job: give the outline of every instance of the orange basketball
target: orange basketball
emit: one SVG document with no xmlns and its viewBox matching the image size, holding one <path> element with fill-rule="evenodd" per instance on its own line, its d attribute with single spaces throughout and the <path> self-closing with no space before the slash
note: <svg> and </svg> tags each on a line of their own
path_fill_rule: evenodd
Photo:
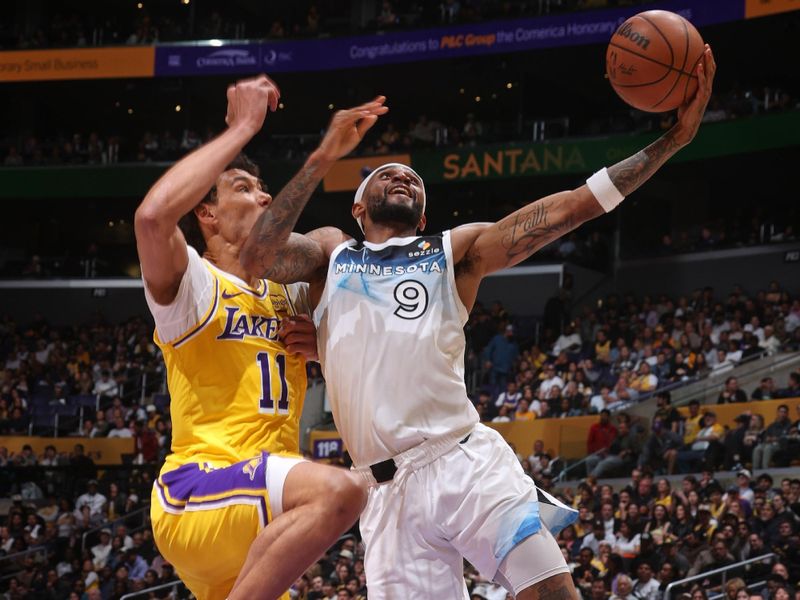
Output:
<svg viewBox="0 0 800 600">
<path fill-rule="evenodd" d="M 691 23 L 679 15 L 664 10 L 652 10 L 637 14 L 623 23 L 613 35 L 606 52 L 606 72 L 612 87 L 623 100 L 635 108 L 649 112 L 665 112 L 676 108 L 693 96 L 697 88 L 696 68 L 703 55 L 704 43 L 699 33 Z"/>
</svg>

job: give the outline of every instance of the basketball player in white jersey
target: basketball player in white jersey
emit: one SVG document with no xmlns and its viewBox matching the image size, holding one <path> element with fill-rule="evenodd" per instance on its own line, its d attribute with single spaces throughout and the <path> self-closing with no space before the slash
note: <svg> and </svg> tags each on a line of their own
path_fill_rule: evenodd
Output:
<svg viewBox="0 0 800 600">
<path fill-rule="evenodd" d="M 678 123 L 654 143 L 633 156 L 593 175 L 584 186 L 542 198 L 496 223 L 471 223 L 440 234 L 424 235 L 426 195 L 422 178 L 409 167 L 392 163 L 376 169 L 358 188 L 351 212 L 366 236 L 361 243 L 330 227 L 300 235 L 291 231 L 314 187 L 337 159 L 349 153 L 378 118 L 361 107 L 337 113 L 322 143 L 255 225 L 239 257 L 248 272 L 280 282 L 308 281 L 318 332 L 318 347 L 337 426 L 354 462 L 354 466 L 372 484 L 367 505 L 360 522 L 366 545 L 366 576 L 371 600 L 418 598 L 468 598 L 463 578 L 462 556 L 519 599 L 565 600 L 579 598 L 553 534 L 575 519 L 576 513 L 536 487 L 523 472 L 513 452 L 498 433 L 482 425 L 467 396 L 463 378 L 464 341 L 463 328 L 483 276 L 514 265 L 582 223 L 610 211 L 654 174 L 664 162 L 694 138 L 708 102 L 716 67 L 709 47 L 697 71 L 700 86 L 694 98 L 678 110 Z"/>
</svg>

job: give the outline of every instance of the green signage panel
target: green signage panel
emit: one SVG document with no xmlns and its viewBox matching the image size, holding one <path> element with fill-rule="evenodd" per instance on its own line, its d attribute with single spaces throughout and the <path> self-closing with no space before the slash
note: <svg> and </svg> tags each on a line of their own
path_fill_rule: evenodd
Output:
<svg viewBox="0 0 800 600">
<path fill-rule="evenodd" d="M 511 143 L 459 149 L 412 153 L 412 166 L 425 178 L 426 184 L 497 179 L 503 178 L 591 172 L 619 161 L 642 149 L 658 137 L 657 132 L 596 139 L 527 144 Z M 800 145 L 800 111 L 715 123 L 704 124 L 693 142 L 671 160 L 686 161 Z"/>
<path fill-rule="evenodd" d="M 527 144 L 511 143 L 420 152 L 411 155 L 411 165 L 425 177 L 426 184 L 436 184 L 576 173 L 589 173 L 630 156 L 656 139 L 658 133 L 649 133 L 567 141 Z M 0 168 L 0 198 L 142 198 L 149 188 L 170 165 L 162 163 L 114 165 Z M 777 114 L 702 125 L 694 142 L 673 158 L 671 162 L 696 160 L 800 145 L 800 110 Z M 272 189 L 288 180 L 300 166 L 297 162 L 276 161 L 262 167 L 268 172 Z"/>
</svg>

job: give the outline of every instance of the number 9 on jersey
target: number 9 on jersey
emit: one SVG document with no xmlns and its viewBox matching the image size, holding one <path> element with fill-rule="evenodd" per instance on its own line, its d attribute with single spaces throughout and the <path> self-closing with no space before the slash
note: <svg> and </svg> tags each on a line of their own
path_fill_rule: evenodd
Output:
<svg viewBox="0 0 800 600">
<path fill-rule="evenodd" d="M 401 318 L 411 320 L 416 319 L 422 316 L 426 310 L 428 305 L 428 292 L 424 285 L 415 280 L 406 280 L 399 283 L 394 290 L 394 298 L 398 305 L 394 312 L 395 315 Z"/>
</svg>

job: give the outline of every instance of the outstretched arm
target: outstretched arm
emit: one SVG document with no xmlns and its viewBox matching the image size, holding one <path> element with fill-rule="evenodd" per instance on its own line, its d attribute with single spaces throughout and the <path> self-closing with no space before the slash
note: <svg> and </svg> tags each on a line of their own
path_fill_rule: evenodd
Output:
<svg viewBox="0 0 800 600">
<path fill-rule="evenodd" d="M 304 235 L 292 233 L 300 214 L 314 190 L 336 160 L 350 153 L 382 114 L 389 110 L 384 104 L 386 97 L 380 96 L 370 102 L 349 110 L 338 111 L 333 118 L 327 132 L 320 145 L 310 156 L 300 171 L 276 196 L 267 210 L 259 217 L 242 249 L 240 260 L 243 267 L 254 276 L 265 277 L 278 283 L 309 282 L 319 281 L 324 275 L 330 253 L 338 244 L 348 238 L 340 230 L 330 227 L 319 229 Z"/>
<path fill-rule="evenodd" d="M 495 224 L 475 224 L 456 229 L 453 234 L 455 259 L 464 261 L 461 271 L 478 279 L 489 273 L 518 264 L 541 248 L 589 220 L 604 214 L 604 198 L 598 198 L 587 184 L 574 190 L 561 192 L 541 199 L 513 213 Z M 667 160 L 694 138 L 709 100 L 716 66 L 710 49 L 707 45 L 704 57 L 697 70 L 699 86 L 694 98 L 678 110 L 678 123 L 663 136 L 641 151 L 607 169 L 608 178 L 619 195 L 626 196 L 636 190 L 656 172 Z"/>
<path fill-rule="evenodd" d="M 153 297 L 161 304 L 168 304 L 174 299 L 188 263 L 188 257 L 185 238 L 177 226 L 180 219 L 200 202 L 213 186 L 217 178 L 242 149 L 261 128 L 269 108 L 276 109 L 280 93 L 273 82 L 263 75 L 231 86 L 227 89 L 228 109 L 226 120 L 229 128 L 219 136 L 179 161 L 163 175 L 149 191 L 136 212 L 134 221 L 138 253 L 144 278 Z"/>
</svg>

